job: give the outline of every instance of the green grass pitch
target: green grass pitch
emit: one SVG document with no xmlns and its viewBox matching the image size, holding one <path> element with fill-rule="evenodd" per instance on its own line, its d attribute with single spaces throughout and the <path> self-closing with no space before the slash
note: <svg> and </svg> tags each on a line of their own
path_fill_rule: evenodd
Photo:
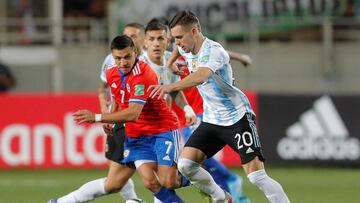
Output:
<svg viewBox="0 0 360 203">
<path fill-rule="evenodd" d="M 290 199 L 294 203 L 360 203 L 360 169 L 354 168 L 294 167 L 284 167 L 276 166 L 267 168 L 268 174 L 282 184 Z M 0 170 L 0 203 L 45 203 L 49 198 L 60 196 L 69 192 L 75 189 L 86 182 L 106 175 L 106 169 L 88 170 L 18 170 Z M 265 203 L 267 201 L 262 193 L 246 179 L 244 186 L 245 194 L 251 199 L 252 203 Z M 186 202 L 193 203 L 191 202 L 199 203 L 203 202 L 200 195 L 193 186 L 176 191 Z M 142 186 L 138 175 L 134 175 L 134 179 L 138 195 L 149 203 L 152 202 L 152 195 Z M 98 203 L 123 202 L 116 193 L 108 196 L 99 198 L 92 202 Z M 231 170 L 244 177 L 243 171 L 238 168 L 231 168 Z"/>
</svg>

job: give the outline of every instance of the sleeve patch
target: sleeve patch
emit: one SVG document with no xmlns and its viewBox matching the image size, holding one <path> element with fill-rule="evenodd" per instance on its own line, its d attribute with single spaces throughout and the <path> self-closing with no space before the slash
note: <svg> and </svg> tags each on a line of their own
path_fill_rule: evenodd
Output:
<svg viewBox="0 0 360 203">
<path fill-rule="evenodd" d="M 139 96 L 140 96 L 144 95 L 144 91 L 145 87 L 143 84 L 138 84 L 140 85 L 135 85 L 135 91 L 134 95 Z"/>
<path fill-rule="evenodd" d="M 201 57 L 200 60 L 201 63 L 205 63 L 209 61 L 209 59 L 210 55 L 205 55 Z"/>
</svg>

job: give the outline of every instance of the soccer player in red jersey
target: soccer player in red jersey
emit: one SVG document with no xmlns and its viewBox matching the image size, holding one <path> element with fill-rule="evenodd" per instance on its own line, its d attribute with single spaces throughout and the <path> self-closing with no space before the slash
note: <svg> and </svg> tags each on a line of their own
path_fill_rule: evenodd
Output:
<svg viewBox="0 0 360 203">
<path fill-rule="evenodd" d="M 178 129 L 179 125 L 176 116 L 167 105 L 164 99 L 159 100 L 150 98 L 149 93 L 145 91 L 149 86 L 158 84 L 158 80 L 156 75 L 149 65 L 144 62 L 136 60 L 136 52 L 132 40 L 128 37 L 123 35 L 117 37 L 112 41 L 111 46 L 112 54 L 117 65 L 107 68 L 107 81 L 116 102 L 120 107 L 121 110 L 110 113 L 96 114 L 88 110 L 79 110 L 74 115 L 75 119 L 80 123 L 87 122 L 91 123 L 96 122 L 111 123 L 126 122 L 125 132 L 126 136 L 123 163 L 125 167 L 129 164 L 134 163 L 143 181 L 145 187 L 154 193 L 154 196 L 163 202 L 184 202 L 175 193 L 172 188 L 180 187 L 183 181 L 178 175 L 176 164 L 179 153 L 180 133 Z"/>
<path fill-rule="evenodd" d="M 85 183 L 72 192 L 60 197 L 51 199 L 48 203 L 72 203 L 87 202 L 102 196 L 118 192 L 125 201 L 130 200 L 137 200 L 138 202 L 142 202 L 142 200 L 138 198 L 134 188 L 134 184 L 130 177 L 131 177 L 135 170 L 129 167 L 122 166 L 121 162 L 123 156 L 125 133 L 124 125 L 121 122 L 116 124 L 104 124 L 104 130 L 107 136 L 106 141 L 105 156 L 109 162 L 109 166 L 107 176 L 92 180 Z M 116 63 L 111 53 L 105 57 L 105 59 L 102 65 L 100 76 L 101 80 L 98 91 L 101 112 L 105 113 L 109 112 L 110 105 L 108 105 L 108 99 L 110 102 L 109 93 L 107 90 L 108 86 L 106 80 L 106 69 Z M 123 34 L 128 36 L 133 40 L 137 55 L 141 54 L 143 49 L 144 33 L 144 26 L 138 23 L 134 22 L 124 26 Z"/>
</svg>

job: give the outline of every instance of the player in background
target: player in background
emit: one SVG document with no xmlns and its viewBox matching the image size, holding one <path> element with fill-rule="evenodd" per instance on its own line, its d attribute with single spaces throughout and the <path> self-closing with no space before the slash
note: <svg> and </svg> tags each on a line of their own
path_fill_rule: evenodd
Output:
<svg viewBox="0 0 360 203">
<path fill-rule="evenodd" d="M 189 179 L 195 187 L 210 195 L 215 202 L 232 202 L 232 198 L 228 193 L 223 191 L 215 182 L 209 173 L 201 167 L 200 163 L 214 155 L 226 145 L 229 145 L 232 149 L 238 153 L 241 159 L 243 168 L 250 182 L 258 187 L 265 195 L 271 203 L 286 203 L 290 202 L 281 185 L 266 174 L 264 166 L 264 160 L 259 139 L 257 132 L 254 113 L 248 100 L 244 93 L 234 86 L 229 54 L 223 48 L 220 44 L 207 38 L 202 34 L 200 24 L 198 19 L 191 11 L 181 11 L 176 14 L 170 22 L 171 33 L 174 38 L 180 54 L 185 58 L 190 69 L 191 74 L 182 80 L 169 85 L 159 85 L 150 87 L 150 97 L 155 98 L 161 98 L 164 94 L 197 86 L 203 99 L 204 107 L 203 121 L 190 137 L 181 154 L 178 164 L 179 171 Z"/>
<path fill-rule="evenodd" d="M 137 198 L 135 191 L 134 184 L 130 177 L 134 173 L 135 169 L 131 167 L 126 167 L 120 162 L 123 158 L 123 148 L 125 136 L 124 124 L 119 123 L 115 125 L 109 124 L 104 124 L 104 130 L 107 136 L 105 157 L 109 160 L 109 165 L 107 177 L 105 177 L 90 181 L 84 184 L 77 189 L 59 198 L 50 200 L 50 202 L 66 203 L 85 202 L 90 201 L 102 196 L 118 192 L 125 201 L 136 199 L 140 202 L 143 200 Z M 118 110 L 118 106 L 116 102 L 110 98 L 108 98 L 110 94 L 107 90 L 106 69 L 111 66 L 115 65 L 115 61 L 111 53 L 105 58 L 105 59 L 102 65 L 100 76 L 101 81 L 99 85 L 98 94 L 101 111 L 103 113 L 113 112 Z M 137 53 L 142 53 L 144 36 L 144 27 L 138 23 L 130 23 L 125 25 L 123 33 L 131 38 L 134 42 Z M 112 105 L 108 105 L 108 101 L 112 103 Z"/>
<path fill-rule="evenodd" d="M 156 19 L 152 19 L 147 25 L 145 29 L 145 46 L 147 51 L 142 54 L 139 59 L 148 63 L 157 75 L 160 84 L 170 84 L 180 80 L 180 76 L 172 73 L 170 69 L 168 69 L 166 65 L 171 53 L 165 50 L 168 45 L 168 40 L 167 36 L 168 30 L 167 26 L 163 24 Z M 177 91 L 170 94 L 171 98 L 166 96 L 165 98 L 169 106 L 171 105 L 171 101 L 174 101 L 175 105 L 180 108 L 184 115 L 186 125 L 192 125 L 196 122 L 196 117 L 195 113 L 192 108 L 188 103 L 182 91 Z"/>
<path fill-rule="evenodd" d="M 133 163 L 143 181 L 144 186 L 154 193 L 154 196 L 164 203 L 171 202 L 183 202 L 173 189 L 189 183 L 179 176 L 176 165 L 177 160 L 179 153 L 179 137 L 180 135 L 177 117 L 167 105 L 164 98 L 159 99 L 151 99 L 145 90 L 151 85 L 155 85 L 159 84 L 156 74 L 147 63 L 140 61 L 136 58 L 136 51 L 132 40 L 125 35 L 116 37 L 111 44 L 112 54 L 117 65 L 108 68 L 106 78 L 114 98 L 119 105 L 121 110 L 110 113 L 95 114 L 88 110 L 80 110 L 73 114 L 78 123 L 89 122 L 89 123 L 96 122 L 111 123 L 126 122 L 125 130 L 126 134 L 124 156 L 122 163 L 126 165 Z"/>
<path fill-rule="evenodd" d="M 145 29 L 145 45 L 146 51 L 138 58 L 141 60 L 149 64 L 150 66 L 155 72 L 158 78 L 159 84 L 170 84 L 176 81 L 180 80 L 180 76 L 173 74 L 171 70 L 167 68 L 166 63 L 171 54 L 171 53 L 165 50 L 168 44 L 168 39 L 167 34 L 169 30 L 167 26 L 163 24 L 157 19 L 150 20 Z M 171 101 L 174 101 L 175 105 L 183 112 L 186 125 L 193 125 L 196 120 L 196 116 L 191 106 L 189 106 L 187 101 L 182 91 L 175 92 L 169 97 L 164 97 L 169 106 Z M 154 203 L 160 202 L 155 198 Z"/>
</svg>

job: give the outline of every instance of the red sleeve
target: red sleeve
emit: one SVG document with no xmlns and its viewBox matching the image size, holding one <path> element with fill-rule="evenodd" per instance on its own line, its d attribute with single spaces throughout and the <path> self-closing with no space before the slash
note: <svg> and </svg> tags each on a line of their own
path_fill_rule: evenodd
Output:
<svg viewBox="0 0 360 203">
<path fill-rule="evenodd" d="M 129 103 L 136 103 L 145 104 L 147 99 L 148 99 L 151 92 L 152 91 L 147 91 L 148 87 L 151 85 L 158 85 L 158 80 L 156 75 L 154 71 L 146 64 L 142 63 L 140 64 L 139 64 L 141 72 L 140 74 L 134 76 L 134 77 L 131 82 L 130 87 L 131 91 L 129 101 Z"/>
</svg>

